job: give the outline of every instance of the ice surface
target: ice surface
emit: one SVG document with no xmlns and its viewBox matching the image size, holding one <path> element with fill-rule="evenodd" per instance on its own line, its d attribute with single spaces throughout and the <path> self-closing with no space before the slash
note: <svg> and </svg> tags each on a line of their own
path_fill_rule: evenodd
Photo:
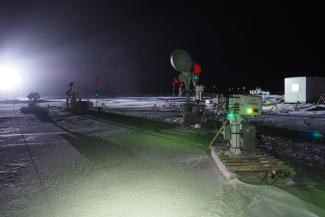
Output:
<svg viewBox="0 0 325 217">
<path fill-rule="evenodd" d="M 123 216 L 142 217 L 151 216 L 171 217 L 238 216 L 244 217 L 259 216 L 325 216 L 325 210 L 302 200 L 283 190 L 270 186 L 251 186 L 236 180 L 225 183 L 208 154 L 202 147 L 206 145 L 206 141 L 198 139 L 192 133 L 171 128 L 160 130 L 143 129 L 132 126 L 128 127 L 124 124 L 98 120 L 90 117 L 78 116 L 70 116 L 57 108 L 53 107 L 50 112 L 56 118 L 56 123 L 42 122 L 32 115 L 20 114 L 17 110 L 20 104 L 11 105 L 1 104 L 0 109 L 1 126 L 0 151 L 0 216 L 48 217 L 55 216 L 80 217 Z M 165 100 L 156 98 L 148 99 L 122 98 L 117 100 L 103 99 L 108 110 L 110 101 L 118 109 L 133 107 L 142 111 Z M 19 130 L 20 124 L 45 189 L 42 189 Z M 149 113 L 135 111 L 135 115 L 148 117 Z M 57 102 L 47 103 L 43 105 L 56 105 Z M 159 118 L 156 113 L 153 118 Z"/>
</svg>

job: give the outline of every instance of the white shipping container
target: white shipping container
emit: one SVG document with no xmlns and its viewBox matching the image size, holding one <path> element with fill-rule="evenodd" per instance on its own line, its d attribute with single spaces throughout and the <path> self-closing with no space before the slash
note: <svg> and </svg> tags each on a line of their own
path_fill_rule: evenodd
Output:
<svg viewBox="0 0 325 217">
<path fill-rule="evenodd" d="M 316 102 L 319 98 L 321 95 L 325 93 L 325 77 L 292 77 L 288 78 L 285 78 L 285 102 L 289 103 L 304 102 Z"/>
</svg>

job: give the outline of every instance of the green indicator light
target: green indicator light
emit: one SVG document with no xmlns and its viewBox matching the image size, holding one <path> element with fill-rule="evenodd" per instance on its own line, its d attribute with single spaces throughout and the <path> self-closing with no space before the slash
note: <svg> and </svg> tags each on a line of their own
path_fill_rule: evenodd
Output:
<svg viewBox="0 0 325 217">
<path fill-rule="evenodd" d="M 231 112 L 227 114 L 227 119 L 230 121 L 235 121 L 237 119 L 237 115 L 233 112 Z"/>
<path fill-rule="evenodd" d="M 194 80 L 197 81 L 199 80 L 199 76 L 198 75 L 194 75 Z"/>
</svg>

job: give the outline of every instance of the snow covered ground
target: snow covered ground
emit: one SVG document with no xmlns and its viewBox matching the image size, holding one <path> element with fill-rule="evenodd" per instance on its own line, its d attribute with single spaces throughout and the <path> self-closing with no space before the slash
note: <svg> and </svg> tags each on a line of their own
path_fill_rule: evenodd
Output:
<svg viewBox="0 0 325 217">
<path fill-rule="evenodd" d="M 8 217 L 17 216 L 43 217 L 64 216 L 97 216 L 151 216 L 182 216 L 186 217 L 195 216 L 303 216 L 325 216 L 325 209 L 319 204 L 324 204 L 325 196 L 324 191 L 318 186 L 325 183 L 323 179 L 304 190 L 289 185 L 287 191 L 271 186 L 253 186 L 235 180 L 225 183 L 205 149 L 209 139 L 195 131 L 181 129 L 178 125 L 167 124 L 152 128 L 138 118 L 139 125 L 115 118 L 104 120 L 89 116 L 70 115 L 58 107 L 65 100 L 57 100 L 53 102 L 42 102 L 41 106 L 48 107 L 51 118 L 38 117 L 31 114 L 22 114 L 17 110 L 26 104 L 0 102 L 0 216 Z M 174 111 L 162 112 L 167 98 L 110 98 L 98 100 L 98 104 L 104 103 L 104 110 L 152 119 L 166 119 L 173 123 L 180 119 L 180 114 Z M 176 104 L 184 99 L 173 99 Z M 159 109 L 153 109 L 155 104 Z M 315 127 L 321 126 L 316 123 Z"/>
</svg>

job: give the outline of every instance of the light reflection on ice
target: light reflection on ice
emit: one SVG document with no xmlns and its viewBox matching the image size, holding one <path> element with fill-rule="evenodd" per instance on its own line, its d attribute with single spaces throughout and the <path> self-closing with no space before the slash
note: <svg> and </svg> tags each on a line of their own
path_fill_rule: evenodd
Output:
<svg viewBox="0 0 325 217">
<path fill-rule="evenodd" d="M 86 163 L 79 168 L 77 173 L 68 174 L 52 186 L 46 186 L 55 216 L 84 217 L 118 216 L 165 217 L 171 216 L 176 217 L 180 216 L 189 217 L 220 216 L 239 217 L 261 216 L 265 217 L 282 216 L 305 216 L 309 217 L 320 216 L 325 216 L 325 211 L 305 202 L 286 192 L 277 188 L 268 186 L 251 186 L 234 179 L 226 184 L 214 168 L 204 168 L 199 165 L 199 161 L 210 160 L 206 155 L 196 153 L 191 155 L 185 154 L 175 161 L 169 161 L 175 164 L 179 163 L 190 168 L 179 175 L 172 170 L 173 166 L 161 168 L 143 157 L 149 152 L 140 148 L 139 153 L 140 159 L 129 161 L 120 158 L 110 164 L 94 167 L 90 164 Z M 156 98 L 138 100 L 138 98 L 123 98 L 119 99 L 101 99 L 103 103 L 110 102 L 113 106 L 128 107 L 132 106 L 142 108 L 146 106 L 151 106 L 164 100 Z M 37 217 L 45 217 L 50 216 L 48 207 L 40 191 L 33 200 L 29 201 L 30 205 L 29 210 L 24 210 L 30 216 Z M 38 157 L 47 162 L 49 155 L 48 151 Z M 87 121 L 87 127 L 93 129 L 91 125 Z M 160 157 L 164 153 L 157 153 Z M 62 160 L 62 156 L 55 157 Z M 25 213 L 20 216 L 29 216 Z"/>
</svg>

